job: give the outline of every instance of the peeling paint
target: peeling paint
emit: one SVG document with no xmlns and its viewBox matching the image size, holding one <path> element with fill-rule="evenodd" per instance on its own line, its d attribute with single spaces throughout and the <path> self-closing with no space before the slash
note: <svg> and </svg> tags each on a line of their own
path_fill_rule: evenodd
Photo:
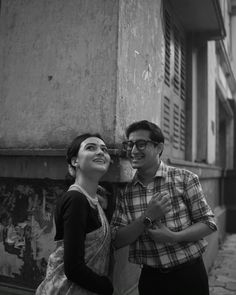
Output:
<svg viewBox="0 0 236 295">
<path fill-rule="evenodd" d="M 62 182 L 51 181 L 33 180 L 0 179 L 0 258 L 0 274 L 1 282 L 11 283 L 30 288 L 36 288 L 45 276 L 47 261 L 48 257 L 55 247 L 54 239 L 55 229 L 53 220 L 54 216 L 53 212 L 56 200 L 61 195 L 65 188 Z"/>
</svg>

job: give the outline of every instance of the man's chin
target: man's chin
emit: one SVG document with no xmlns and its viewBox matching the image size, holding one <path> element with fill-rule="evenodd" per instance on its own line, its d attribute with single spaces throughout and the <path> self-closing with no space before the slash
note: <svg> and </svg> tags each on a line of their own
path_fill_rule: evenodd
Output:
<svg viewBox="0 0 236 295">
<path fill-rule="evenodd" d="M 142 167 L 141 163 L 135 161 L 131 161 L 131 164 L 132 168 L 136 169 Z"/>
</svg>

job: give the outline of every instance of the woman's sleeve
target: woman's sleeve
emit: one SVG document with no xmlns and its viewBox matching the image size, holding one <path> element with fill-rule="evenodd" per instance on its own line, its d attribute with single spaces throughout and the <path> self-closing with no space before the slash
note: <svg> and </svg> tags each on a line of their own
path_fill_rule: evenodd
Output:
<svg viewBox="0 0 236 295">
<path fill-rule="evenodd" d="M 84 260 L 85 250 L 84 244 L 86 235 L 86 225 L 88 221 L 87 214 L 89 207 L 87 200 L 81 195 L 76 192 L 70 192 L 70 197 L 66 198 L 65 202 L 63 205 L 62 211 L 64 223 L 64 262 L 65 274 L 68 279 L 86 289 L 95 293 L 100 294 L 106 295 L 112 294 L 113 290 L 112 284 L 108 278 L 104 276 L 100 276 L 87 267 Z"/>
</svg>

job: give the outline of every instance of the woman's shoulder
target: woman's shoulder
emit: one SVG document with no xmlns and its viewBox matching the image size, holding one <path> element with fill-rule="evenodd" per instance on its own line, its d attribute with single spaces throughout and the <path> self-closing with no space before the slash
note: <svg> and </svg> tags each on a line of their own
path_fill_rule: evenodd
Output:
<svg viewBox="0 0 236 295">
<path fill-rule="evenodd" d="M 84 216 L 89 212 L 89 204 L 85 196 L 81 193 L 77 191 L 72 190 L 64 193 L 60 199 L 61 200 L 58 200 L 55 213 L 56 219 L 63 219 L 62 221 L 63 223 L 63 220 L 75 220 Z"/>
<path fill-rule="evenodd" d="M 87 207 L 88 203 L 88 202 L 84 194 L 76 190 L 69 190 L 63 194 L 61 199 L 60 202 L 62 206 L 80 206 Z"/>
</svg>

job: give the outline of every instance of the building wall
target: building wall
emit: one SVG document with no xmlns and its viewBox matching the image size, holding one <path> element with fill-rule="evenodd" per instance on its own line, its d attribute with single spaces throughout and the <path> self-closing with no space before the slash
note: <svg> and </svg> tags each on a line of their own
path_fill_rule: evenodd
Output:
<svg viewBox="0 0 236 295">
<path fill-rule="evenodd" d="M 227 173 L 224 185 L 225 197 L 225 203 L 227 210 L 226 226 L 227 232 L 232 233 L 236 233 L 236 207 L 235 193 L 236 189 L 236 180 L 235 182 L 236 176 L 236 171 L 234 170 L 230 170 L 232 171 L 227 171 Z"/>
<path fill-rule="evenodd" d="M 234 150 L 234 155 L 233 168 L 230 169 L 225 171 L 224 192 L 224 202 L 227 209 L 226 228 L 227 232 L 231 233 L 235 233 L 236 231 L 236 201 L 235 197 L 236 187 L 236 169 L 235 171 L 236 164 L 235 159 L 236 161 L 235 148 Z M 234 113 L 234 116 L 236 116 L 236 104 L 235 100 L 230 102 Z M 234 143 L 235 145 L 236 135 L 236 120 L 234 120 L 234 129 Z"/>
<path fill-rule="evenodd" d="M 0 153 L 1 166 L 0 175 L 1 209 L 13 214 L 15 224 L 23 230 L 27 229 L 28 239 L 21 253 L 9 253 L 1 248 L 2 253 L 6 254 L 5 265 L 0 260 L 0 281 L 34 289 L 45 274 L 45 262 L 51 249 L 54 230 L 52 223 L 53 207 L 59 194 L 67 187 L 63 180 L 66 173 L 66 167 L 64 157 L 65 147 L 74 135 L 88 130 L 101 132 L 108 144 L 116 148 L 123 138 L 126 125 L 136 120 L 147 119 L 161 125 L 161 114 L 164 56 L 164 43 L 161 8 L 161 0 L 139 0 L 121 1 L 109 0 L 83 1 L 67 0 L 49 1 L 3 0 L 1 8 L 0 31 L 0 56 L 2 67 L 0 74 L 1 93 L 0 124 L 0 147 L 5 150 Z M 191 138 L 192 146 L 190 162 L 170 160 L 170 164 L 180 167 L 184 167 L 198 174 L 208 201 L 216 215 L 219 231 L 208 237 L 209 247 L 204 257 L 208 269 L 212 263 L 218 248 L 218 244 L 224 235 L 225 210 L 221 207 L 222 201 L 222 189 L 221 168 L 213 166 L 215 158 L 215 137 L 214 130 L 215 114 L 214 47 L 213 43 L 204 47 L 203 58 L 207 63 L 207 86 L 204 90 L 207 95 L 207 100 L 204 105 L 205 141 L 203 160 L 211 165 L 194 163 L 200 148 L 195 129 L 199 125 L 202 114 L 198 104 L 200 84 L 198 78 L 199 56 L 194 53 L 190 59 L 194 61 L 192 77 L 193 101 L 191 113 L 194 123 L 191 131 L 195 135 Z M 115 290 L 127 290 L 126 294 L 137 294 L 137 281 L 140 272 L 140 268 L 127 262 L 127 247 L 115 253 L 116 261 L 114 272 Z M 114 161 L 108 173 L 103 180 L 113 184 L 114 191 L 123 181 L 128 181 L 134 173 L 126 159 L 121 157 L 116 149 L 112 155 Z M 15 240 L 10 251 L 18 251 Z M 33 239 L 33 233 L 40 234 L 38 239 Z M 10 216 L 7 220 L 9 228 L 11 220 Z M 7 274 L 6 269 L 11 269 Z"/>
<path fill-rule="evenodd" d="M 114 143 L 117 78 L 117 51 L 118 1 L 77 1 L 73 0 L 45 1 L 13 1 L 3 0 L 1 4 L 0 33 L 0 61 L 1 65 L 0 78 L 0 94 L 1 98 L 0 119 L 0 146 L 1 150 L 0 189 L 0 210 L 1 220 L 0 249 L 1 253 L 0 270 L 0 282 L 31 289 L 35 288 L 44 276 L 47 258 L 53 247 L 54 228 L 52 222 L 54 205 L 58 196 L 65 190 L 66 185 L 63 181 L 67 170 L 64 155 L 67 144 L 77 134 L 86 131 L 101 132 L 108 144 Z"/>
<path fill-rule="evenodd" d="M 161 100 L 163 76 L 164 48 L 163 33 L 161 11 L 161 1 L 150 0 L 146 1 L 138 0 L 133 0 L 129 1 L 121 0 L 119 6 L 118 57 L 118 78 L 117 85 L 118 89 L 117 98 L 117 110 L 116 135 L 118 139 L 122 138 L 125 127 L 132 122 L 142 119 L 148 119 L 160 125 L 161 119 Z"/>
<path fill-rule="evenodd" d="M 52 181 L 52 180 L 12 178 L 0 178 L 0 216 L 1 220 L 0 227 L 0 254 L 1 258 L 0 265 L 0 280 L 1 284 L 8 284 L 17 286 L 31 290 L 35 289 L 43 279 L 45 275 L 47 260 L 50 254 L 55 249 L 54 234 L 55 236 L 54 216 L 53 212 L 57 199 L 65 189 L 65 185 L 62 180 Z"/>
<path fill-rule="evenodd" d="M 1 43 L 0 54 L 1 65 L 0 82 L 1 107 L 0 112 L 0 147 L 5 148 L 53 148 L 64 147 L 75 134 L 89 130 L 102 132 L 108 142 L 114 142 L 116 95 L 117 51 L 118 2 L 114 0 L 82 1 L 70 0 L 66 2 L 62 0 L 56 1 L 37 0 L 29 1 L 22 0 L 18 1 L 3 0 L 1 5 L 0 32 Z"/>
<path fill-rule="evenodd" d="M 236 49 L 235 51 L 236 45 L 236 38 L 232 37 L 236 35 L 236 10 L 232 16 L 231 14 L 231 52 L 232 56 L 231 60 L 232 64 L 233 72 L 236 73 Z"/>
<path fill-rule="evenodd" d="M 207 94 L 208 108 L 207 106 L 208 111 L 207 118 L 208 118 L 207 123 L 208 124 L 207 129 L 207 163 L 212 164 L 216 163 L 215 162 L 216 144 L 216 100 L 215 77 L 216 65 L 216 61 L 215 42 L 208 42 L 207 58 L 208 64 L 208 70 L 207 74 L 208 78 L 208 83 L 207 87 L 208 89 Z"/>
</svg>

